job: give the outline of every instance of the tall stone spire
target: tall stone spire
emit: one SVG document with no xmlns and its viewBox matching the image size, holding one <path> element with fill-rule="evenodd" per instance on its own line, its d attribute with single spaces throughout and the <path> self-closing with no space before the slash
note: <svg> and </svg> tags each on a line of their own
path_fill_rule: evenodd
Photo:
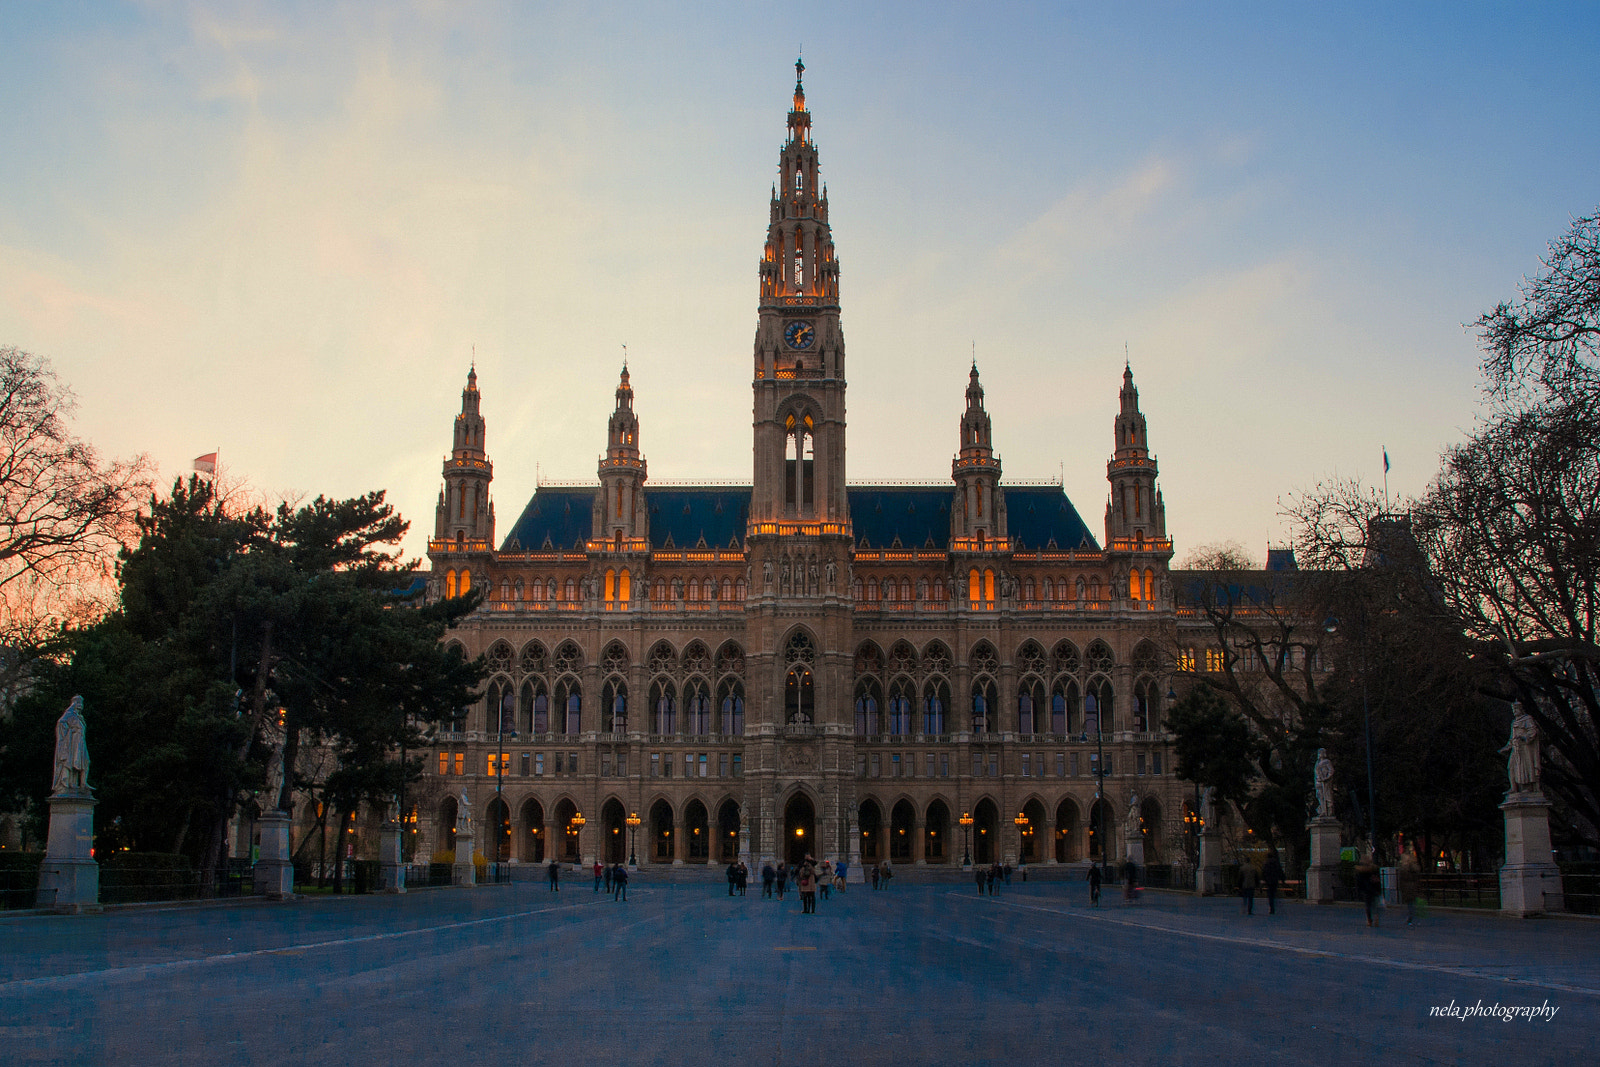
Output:
<svg viewBox="0 0 1600 1067">
<path fill-rule="evenodd" d="M 485 421 L 480 410 L 480 397 L 475 366 L 470 369 L 462 396 L 461 411 L 454 419 L 452 451 L 443 464 L 443 484 L 436 512 L 436 539 L 451 541 L 466 550 L 485 550 L 491 547 L 494 536 L 494 511 L 489 492 L 494 470 L 485 450 Z"/>
<path fill-rule="evenodd" d="M 993 449 L 991 420 L 984 407 L 984 393 L 974 360 L 966 393 L 967 406 L 960 423 L 960 448 L 952 463 L 952 476 L 957 486 L 951 510 L 952 543 L 964 551 L 983 551 L 1004 546 L 1007 537 L 1004 494 L 999 485 L 1002 464 Z"/>
<path fill-rule="evenodd" d="M 624 363 L 615 395 L 615 408 L 609 419 L 607 452 L 600 461 L 598 471 L 602 491 L 596 495 L 592 527 L 594 538 L 604 540 L 613 550 L 631 550 L 647 546 L 634 543 L 648 538 L 648 510 L 645 505 L 643 486 L 647 476 L 647 466 L 640 448 L 638 419 L 633 409 L 633 396 L 628 369 Z"/>
<path fill-rule="evenodd" d="M 1120 598 L 1124 590 L 1134 606 L 1152 607 L 1161 587 L 1156 580 L 1172 554 L 1171 542 L 1166 537 L 1164 502 L 1156 482 L 1158 471 L 1156 460 L 1148 448 L 1145 416 L 1141 413 L 1130 365 L 1126 365 L 1120 395 L 1120 410 L 1114 421 L 1115 449 L 1106 469 L 1110 490 L 1105 516 L 1106 547 L 1113 560 L 1114 587 Z"/>
</svg>

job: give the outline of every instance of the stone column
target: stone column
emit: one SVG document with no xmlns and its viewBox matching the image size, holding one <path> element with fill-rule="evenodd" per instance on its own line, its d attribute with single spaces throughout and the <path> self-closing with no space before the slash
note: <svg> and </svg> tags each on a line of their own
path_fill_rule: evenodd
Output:
<svg viewBox="0 0 1600 1067">
<path fill-rule="evenodd" d="M 1310 855 L 1311 863 L 1306 876 L 1306 897 L 1309 903 L 1331 904 L 1336 896 L 1340 863 L 1340 825 L 1337 819 L 1330 816 L 1322 816 L 1312 820 L 1310 824 Z"/>
<path fill-rule="evenodd" d="M 40 868 L 37 906 L 69 914 L 100 910 L 98 864 L 92 857 L 94 800 L 85 785 L 81 790 L 54 793 L 49 799 L 50 811 L 46 854 Z"/>
<path fill-rule="evenodd" d="M 402 893 L 406 891 L 402 849 L 402 827 L 397 820 L 385 819 L 380 829 L 379 842 L 379 889 L 388 893 Z"/>
<path fill-rule="evenodd" d="M 860 843 L 860 832 L 857 807 L 853 802 L 849 808 L 848 821 L 849 849 L 849 865 L 846 882 L 856 884 L 863 883 L 867 880 L 863 870 Z"/>
<path fill-rule="evenodd" d="M 1220 838 L 1209 830 L 1203 830 L 1200 836 L 1199 861 L 1196 873 L 1196 891 L 1202 895 L 1210 895 L 1218 891 L 1221 885 L 1221 871 L 1222 843 Z"/>
<path fill-rule="evenodd" d="M 272 900 L 288 900 L 293 898 L 293 870 L 289 850 L 291 817 L 283 811 L 268 811 L 262 813 L 257 822 L 260 838 L 260 856 L 253 868 L 253 884 L 255 892 Z"/>
<path fill-rule="evenodd" d="M 1560 870 L 1552 860 L 1548 819 L 1549 803 L 1539 789 L 1509 793 L 1500 807 L 1504 814 L 1505 838 L 1505 863 L 1499 871 L 1501 907 L 1503 914 L 1526 917 L 1564 910 L 1564 897 Z M 52 815 L 52 841 L 54 832 L 54 823 Z"/>
<path fill-rule="evenodd" d="M 476 872 L 473 860 L 474 844 L 474 836 L 471 826 L 457 826 L 455 860 L 452 871 L 453 885 L 471 887 L 476 885 Z"/>
</svg>

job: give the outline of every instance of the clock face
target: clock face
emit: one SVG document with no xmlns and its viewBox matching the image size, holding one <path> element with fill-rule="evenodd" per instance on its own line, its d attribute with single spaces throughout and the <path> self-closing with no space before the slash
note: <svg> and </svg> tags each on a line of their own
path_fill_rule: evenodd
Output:
<svg viewBox="0 0 1600 1067">
<path fill-rule="evenodd" d="M 788 346 L 795 349 L 803 350 L 808 348 L 812 345 L 815 335 L 813 324 L 807 321 L 797 320 L 788 323 L 784 330 L 784 339 Z"/>
</svg>

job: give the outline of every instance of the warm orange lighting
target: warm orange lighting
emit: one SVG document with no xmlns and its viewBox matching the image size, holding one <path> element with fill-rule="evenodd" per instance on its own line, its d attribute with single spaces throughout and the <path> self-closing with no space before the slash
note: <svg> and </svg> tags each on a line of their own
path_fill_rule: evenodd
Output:
<svg viewBox="0 0 1600 1067">
<path fill-rule="evenodd" d="M 804 837 L 804 827 L 797 827 L 795 831 L 795 837 Z"/>
</svg>

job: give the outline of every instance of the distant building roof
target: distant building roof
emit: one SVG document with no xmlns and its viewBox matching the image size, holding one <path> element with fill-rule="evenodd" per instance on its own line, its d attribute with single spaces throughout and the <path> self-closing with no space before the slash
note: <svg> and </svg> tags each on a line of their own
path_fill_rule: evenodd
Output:
<svg viewBox="0 0 1600 1067">
<path fill-rule="evenodd" d="M 1267 551 L 1266 571 L 1296 571 L 1298 568 L 1293 548 L 1275 548 L 1269 547 Z"/>
<path fill-rule="evenodd" d="M 892 547 L 946 551 L 949 539 L 949 510 L 954 487 L 861 486 L 847 489 L 856 542 L 877 549 Z M 751 490 L 748 486 L 709 487 L 645 487 L 652 549 L 741 546 L 747 525 Z M 1098 551 L 1099 545 L 1062 489 L 1054 486 L 1004 486 L 1009 534 L 1019 550 L 1045 549 Z M 592 506 L 597 487 L 539 487 L 501 545 L 501 551 L 582 550 L 592 531 Z"/>
</svg>

